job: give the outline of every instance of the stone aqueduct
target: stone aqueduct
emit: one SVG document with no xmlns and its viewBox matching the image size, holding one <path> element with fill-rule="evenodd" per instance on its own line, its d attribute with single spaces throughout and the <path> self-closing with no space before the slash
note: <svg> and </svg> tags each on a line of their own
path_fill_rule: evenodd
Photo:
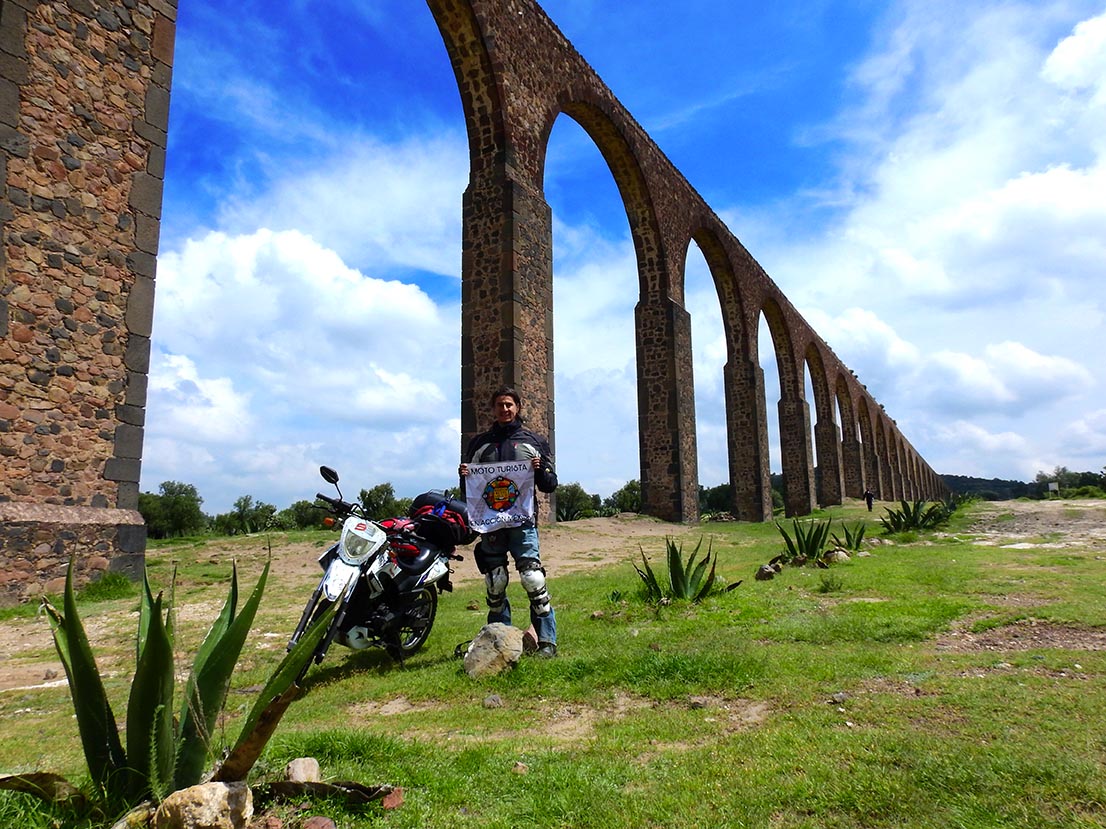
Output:
<svg viewBox="0 0 1106 829">
<path fill-rule="evenodd" d="M 620 190 L 637 254 L 640 296 L 635 315 L 641 480 L 645 512 L 676 522 L 699 518 L 690 317 L 684 307 L 683 265 L 692 241 L 703 251 L 717 290 L 728 347 L 725 381 L 733 511 L 743 521 L 771 518 L 766 397 L 756 346 L 761 314 L 770 328 L 780 377 L 780 442 L 789 516 L 861 495 L 866 485 L 883 498 L 936 497 L 945 487 L 880 406 L 813 330 L 533 0 L 426 0 L 444 39 L 460 87 L 470 145 L 470 179 L 463 201 L 462 300 L 462 441 L 477 430 L 490 389 L 507 381 L 526 391 L 531 424 L 554 435 L 551 211 L 543 195 L 544 156 L 552 125 L 562 113 L 579 123 L 600 149 Z M 177 6 L 176 0 L 0 0 L 0 157 L 4 186 L 0 216 L 0 444 L 0 594 L 11 599 L 61 574 L 71 554 L 84 572 L 110 566 L 128 569 L 143 556 L 146 535 L 137 507 Z M 804 372 L 812 380 L 815 470 Z"/>
</svg>

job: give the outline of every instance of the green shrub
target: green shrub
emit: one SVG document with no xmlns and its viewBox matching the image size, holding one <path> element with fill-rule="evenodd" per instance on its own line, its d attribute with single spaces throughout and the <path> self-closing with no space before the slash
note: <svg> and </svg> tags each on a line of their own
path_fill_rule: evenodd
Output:
<svg viewBox="0 0 1106 829">
<path fill-rule="evenodd" d="M 831 536 L 832 540 L 835 546 L 850 552 L 857 552 L 861 549 L 866 530 L 866 524 L 859 521 L 856 525 L 850 526 L 843 523 L 842 527 L 844 534 L 843 538 L 834 532 Z"/>
<path fill-rule="evenodd" d="M 910 503 L 904 499 L 900 501 L 900 508 L 894 508 L 888 507 L 884 516 L 880 520 L 888 534 L 910 531 L 935 529 L 948 521 L 951 513 L 947 506 L 942 502 L 931 503 L 924 500 L 916 500 Z"/>
<path fill-rule="evenodd" d="M 696 563 L 702 540 L 698 543 L 685 565 L 681 548 L 670 538 L 666 539 L 668 576 L 666 585 L 660 582 L 651 567 L 642 549 L 643 569 L 633 565 L 644 584 L 646 600 L 650 602 L 662 602 L 668 600 L 682 600 L 698 603 L 713 590 L 717 581 L 716 571 L 717 555 L 713 559 L 710 545 L 704 558 Z M 729 591 L 739 585 L 740 581 L 725 588 Z"/>
<path fill-rule="evenodd" d="M 138 586 L 129 578 L 121 573 L 108 571 L 104 573 L 97 579 L 86 584 L 78 593 L 79 601 L 94 602 L 107 601 L 135 596 Z"/>
<path fill-rule="evenodd" d="M 777 528 L 784 539 L 787 547 L 786 551 L 773 559 L 771 563 L 798 564 L 820 561 L 829 539 L 832 520 L 822 521 L 793 519 L 793 535 L 789 534 L 779 522 L 775 522 Z"/>
</svg>

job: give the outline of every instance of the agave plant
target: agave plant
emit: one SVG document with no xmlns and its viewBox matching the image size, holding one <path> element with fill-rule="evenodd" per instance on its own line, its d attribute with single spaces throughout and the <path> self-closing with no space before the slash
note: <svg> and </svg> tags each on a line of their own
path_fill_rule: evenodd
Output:
<svg viewBox="0 0 1106 829">
<path fill-rule="evenodd" d="M 924 500 L 916 500 L 910 503 L 903 498 L 898 509 L 888 507 L 884 516 L 880 519 L 887 533 L 895 533 L 916 530 L 933 529 L 948 521 L 950 513 L 945 504 L 940 502 L 930 503 Z"/>
<path fill-rule="evenodd" d="M 686 564 L 683 559 L 682 546 L 666 538 L 668 576 L 667 583 L 661 584 L 641 549 L 643 567 L 634 567 L 644 584 L 647 600 L 653 602 L 677 599 L 698 603 L 713 590 L 717 581 L 716 571 L 717 555 L 712 556 L 711 545 L 702 560 L 696 563 L 702 541 L 701 537 Z M 724 588 L 730 591 L 739 585 L 740 581 Z"/>
<path fill-rule="evenodd" d="M 850 526 L 843 523 L 842 528 L 845 536 L 840 536 L 836 533 L 831 533 L 831 538 L 835 546 L 850 552 L 858 552 L 861 548 L 866 530 L 866 524 L 859 521 L 856 525 Z"/>
<path fill-rule="evenodd" d="M 154 596 L 145 577 L 136 641 L 136 670 L 131 684 L 124 734 L 122 738 L 76 606 L 71 560 L 61 610 L 44 600 L 56 647 L 67 676 L 82 745 L 94 787 L 109 809 L 135 805 L 147 799 L 159 800 L 172 791 L 199 783 L 209 767 L 213 743 L 213 728 L 225 702 L 231 676 L 256 613 L 270 569 L 267 563 L 250 597 L 238 612 L 238 573 L 234 567 L 228 598 L 196 654 L 177 717 L 173 717 L 175 684 L 172 597 Z M 253 706 L 230 759 L 236 761 L 229 768 L 223 763 L 224 781 L 244 778 L 299 688 L 294 683 L 330 624 L 326 614 L 312 626 L 279 665 Z M 73 787 L 55 775 L 15 775 L 0 780 L 0 788 L 29 791 L 49 800 L 74 802 Z"/>
<path fill-rule="evenodd" d="M 829 538 L 832 521 L 801 521 L 793 518 L 793 536 L 777 521 L 776 526 L 785 541 L 787 548 L 786 552 L 774 558 L 771 563 L 801 563 L 820 560 Z"/>
</svg>

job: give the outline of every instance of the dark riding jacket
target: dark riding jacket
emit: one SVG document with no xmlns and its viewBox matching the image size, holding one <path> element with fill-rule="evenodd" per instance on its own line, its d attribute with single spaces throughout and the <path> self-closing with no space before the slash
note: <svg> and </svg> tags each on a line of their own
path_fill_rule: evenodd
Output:
<svg viewBox="0 0 1106 829">
<path fill-rule="evenodd" d="M 517 419 L 506 425 L 495 423 L 491 429 L 474 437 L 469 443 L 464 456 L 467 463 L 491 463 L 503 461 L 525 460 L 540 456 L 542 464 L 535 471 L 535 484 L 540 492 L 551 493 L 556 489 L 558 482 L 549 445 L 543 437 L 525 427 Z"/>
</svg>

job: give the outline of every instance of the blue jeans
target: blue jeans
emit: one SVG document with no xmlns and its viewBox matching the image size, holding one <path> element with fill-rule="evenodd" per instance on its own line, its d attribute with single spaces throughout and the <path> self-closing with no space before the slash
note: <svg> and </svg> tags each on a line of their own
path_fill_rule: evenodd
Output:
<svg viewBox="0 0 1106 829">
<path fill-rule="evenodd" d="M 508 551 L 515 561 L 516 569 L 522 570 L 522 566 L 531 562 L 536 562 L 540 565 L 539 539 L 536 527 L 526 526 L 503 529 L 483 535 L 480 543 L 488 555 L 502 555 L 505 561 Z M 540 643 L 556 643 L 557 638 L 555 614 L 551 606 L 549 613 L 541 617 L 531 608 L 530 619 Z M 487 619 L 488 623 L 500 622 L 506 624 L 511 624 L 511 610 L 509 601 L 505 597 L 502 612 L 489 612 Z"/>
</svg>

